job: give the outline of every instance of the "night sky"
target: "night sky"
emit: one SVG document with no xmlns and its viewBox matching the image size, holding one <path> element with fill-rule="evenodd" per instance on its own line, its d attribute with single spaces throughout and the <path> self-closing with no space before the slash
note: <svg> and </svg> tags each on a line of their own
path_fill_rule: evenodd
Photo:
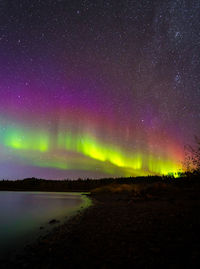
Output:
<svg viewBox="0 0 200 269">
<path fill-rule="evenodd" d="M 56 179 L 65 178 L 91 177 L 95 178 L 104 177 L 133 176 L 153 174 L 159 175 L 178 172 L 184 157 L 184 145 L 193 143 L 194 135 L 199 135 L 200 129 L 200 1 L 196 0 L 136 0 L 112 0 L 72 0 L 0 0 L 0 179 L 9 178 L 39 177 Z"/>
</svg>

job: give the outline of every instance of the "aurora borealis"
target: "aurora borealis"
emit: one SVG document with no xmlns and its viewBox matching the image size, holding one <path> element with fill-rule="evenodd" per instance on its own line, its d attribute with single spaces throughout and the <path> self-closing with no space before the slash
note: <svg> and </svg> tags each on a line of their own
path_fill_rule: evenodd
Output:
<svg viewBox="0 0 200 269">
<path fill-rule="evenodd" d="M 197 1 L 178 0 L 174 1 L 146 1 L 116 1 L 112 0 L 98 1 L 83 0 L 71 1 L 32 1 L 21 0 L 17 1 L 0 1 L 1 24 L 0 33 L 0 178 L 20 178 L 33 176 L 56 179 L 85 177 L 159 175 L 178 172 L 181 168 L 184 155 L 184 145 L 193 142 L 193 137 L 200 133 L 200 110 L 199 106 L 200 94 L 200 78 L 199 74 L 200 56 L 200 21 L 199 17 L 200 5 Z"/>
</svg>

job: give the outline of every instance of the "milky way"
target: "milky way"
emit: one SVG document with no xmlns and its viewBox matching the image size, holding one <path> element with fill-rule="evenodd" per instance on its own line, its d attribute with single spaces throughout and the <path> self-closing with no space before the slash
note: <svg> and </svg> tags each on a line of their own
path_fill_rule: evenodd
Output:
<svg viewBox="0 0 200 269">
<path fill-rule="evenodd" d="M 165 1 L 113 1 L 91 1 L 87 0 L 77 1 L 52 0 L 44 1 L 12 0 L 0 2 L 0 178 L 22 178 L 32 176 L 48 178 L 109 177 L 151 175 L 161 175 L 180 171 L 184 155 L 184 146 L 193 143 L 193 136 L 200 134 L 200 16 L 200 2 L 195 0 Z"/>
</svg>

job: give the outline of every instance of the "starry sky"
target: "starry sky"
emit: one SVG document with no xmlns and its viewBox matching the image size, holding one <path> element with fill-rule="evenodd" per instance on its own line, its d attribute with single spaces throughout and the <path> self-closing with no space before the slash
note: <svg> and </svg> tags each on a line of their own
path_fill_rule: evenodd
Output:
<svg viewBox="0 0 200 269">
<path fill-rule="evenodd" d="M 13 179 L 33 176 L 51 179 L 73 178 L 91 178 L 128 176 L 159 175 L 178 172 L 181 168 L 184 155 L 184 145 L 193 143 L 194 136 L 200 134 L 200 2 L 196 0 L 122 0 L 30 0 L 0 0 L 0 179 L 6 178 Z"/>
</svg>

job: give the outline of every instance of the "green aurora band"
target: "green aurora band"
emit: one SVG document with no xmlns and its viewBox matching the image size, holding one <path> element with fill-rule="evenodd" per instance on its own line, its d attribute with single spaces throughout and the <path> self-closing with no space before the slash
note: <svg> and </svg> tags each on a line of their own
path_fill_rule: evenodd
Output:
<svg viewBox="0 0 200 269">
<path fill-rule="evenodd" d="M 121 169 L 126 176 L 141 175 L 163 175 L 172 174 L 176 175 L 180 170 L 180 164 L 166 157 L 157 157 L 150 153 L 147 154 L 140 152 L 129 153 L 122 150 L 118 147 L 114 145 L 108 145 L 99 141 L 91 135 L 84 133 L 79 134 L 71 132 L 71 130 L 59 132 L 57 135 L 39 130 L 33 130 L 13 125 L 9 125 L 4 128 L 4 132 L 0 132 L 0 143 L 3 147 L 12 149 L 13 154 L 27 161 L 32 165 L 42 167 L 49 167 L 59 169 L 69 170 L 75 168 L 81 170 L 88 170 L 95 169 L 97 164 L 104 172 L 111 174 L 115 174 L 117 169 Z M 77 154 L 76 158 L 72 155 Z"/>
</svg>

